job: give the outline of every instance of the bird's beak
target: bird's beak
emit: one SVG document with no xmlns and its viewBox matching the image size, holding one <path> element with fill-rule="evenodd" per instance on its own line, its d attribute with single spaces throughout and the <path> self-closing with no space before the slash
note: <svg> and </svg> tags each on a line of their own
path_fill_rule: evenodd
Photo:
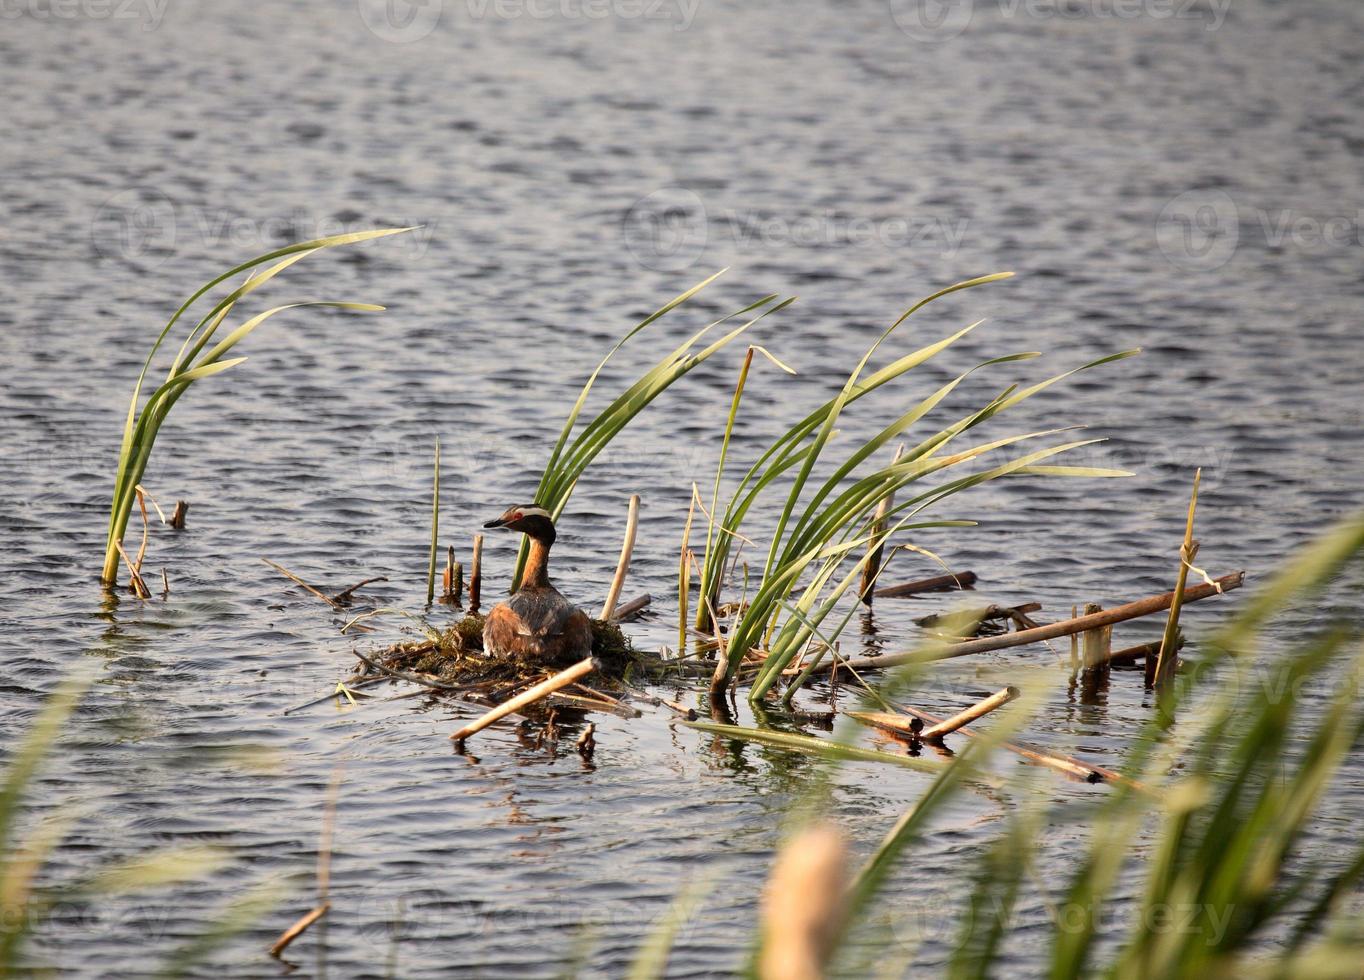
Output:
<svg viewBox="0 0 1364 980">
<path fill-rule="evenodd" d="M 502 518 L 498 518 L 487 522 L 482 526 L 486 529 L 502 527 L 506 526 L 506 521 Z"/>
</svg>

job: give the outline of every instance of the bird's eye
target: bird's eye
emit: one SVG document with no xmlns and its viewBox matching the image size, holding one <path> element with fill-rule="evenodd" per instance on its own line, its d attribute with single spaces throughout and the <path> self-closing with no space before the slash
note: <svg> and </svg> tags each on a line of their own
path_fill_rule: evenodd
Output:
<svg viewBox="0 0 1364 980">
<path fill-rule="evenodd" d="M 510 519 L 513 522 L 519 521 L 523 519 L 523 514 L 519 511 L 515 512 Z"/>
</svg>

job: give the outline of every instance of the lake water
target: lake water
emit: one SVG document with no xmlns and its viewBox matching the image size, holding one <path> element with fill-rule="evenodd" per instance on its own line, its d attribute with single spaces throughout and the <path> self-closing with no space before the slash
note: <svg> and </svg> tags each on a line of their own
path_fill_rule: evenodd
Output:
<svg viewBox="0 0 1364 980">
<path fill-rule="evenodd" d="M 935 10 L 912 3 L 514 0 L 273 4 L 16 0 L 0 6 L 0 410 L 0 643 L 6 747 L 61 676 L 84 665 L 95 681 L 36 797 L 85 814 L 53 864 L 57 880 L 160 846 L 208 842 L 230 849 L 229 869 L 189 886 L 59 912 L 39 925 L 32 955 L 77 976 L 146 973 L 253 887 L 277 888 L 274 910 L 211 955 L 205 974 L 277 976 L 263 948 L 312 902 L 313 859 L 328 779 L 343 765 L 329 918 L 289 950 L 304 976 L 618 975 L 683 886 L 710 877 L 712 892 L 678 942 L 675 976 L 723 975 L 743 959 L 773 847 L 815 768 L 810 759 L 693 733 L 650 708 L 638 719 L 599 718 L 595 760 L 537 749 L 507 723 L 455 755 L 445 735 L 481 709 L 409 698 L 282 712 L 327 691 L 354 662 L 336 616 L 260 562 L 269 557 L 332 591 L 377 574 L 366 604 L 419 609 L 424 593 L 432 441 L 442 438 L 446 468 L 442 536 L 462 551 L 481 522 L 528 497 L 578 386 L 610 343 L 646 312 L 724 265 L 725 277 L 624 350 L 601 384 L 614 391 L 700 322 L 773 291 L 801 299 L 752 334 L 800 373 L 756 365 L 733 450 L 740 461 L 833 391 L 869 342 L 915 299 L 953 281 L 1008 268 L 1019 275 L 918 313 L 889 346 L 903 352 L 984 316 L 989 322 L 922 371 L 858 405 L 843 427 L 849 442 L 978 359 L 1023 349 L 1048 356 L 961 390 L 958 415 L 1004 384 L 1140 345 L 1145 355 L 1078 378 L 991 424 L 995 434 L 1083 423 L 1108 442 L 1079 458 L 1133 470 L 1126 481 L 1001 481 L 937 510 L 981 525 L 918 538 L 954 568 L 976 570 L 981 602 L 1042 601 L 1044 621 L 1087 601 L 1114 604 L 1170 588 L 1193 469 L 1203 467 L 1200 565 L 1262 581 L 1295 548 L 1357 505 L 1364 472 L 1361 408 L 1364 182 L 1358 4 L 960 2 Z M 249 363 L 191 393 L 166 427 L 145 483 L 163 504 L 191 500 L 188 531 L 152 533 L 147 568 L 169 573 L 170 597 L 106 603 L 97 584 L 111 472 L 130 385 L 154 333 L 191 288 L 237 261 L 297 239 L 397 223 L 423 226 L 412 235 L 307 259 L 268 296 L 383 302 L 386 314 L 286 313 L 248 340 Z M 601 602 L 616 562 L 628 495 L 643 496 L 640 538 L 626 593 L 655 596 L 651 618 L 631 628 L 640 647 L 675 643 L 675 565 L 691 485 L 708 486 L 740 356 L 737 344 L 670 391 L 585 475 L 562 522 L 553 570 L 563 591 L 590 609 Z M 1119 674 L 1096 704 L 1071 698 L 1044 648 L 1027 648 L 945 664 L 907 701 L 944 713 L 1009 680 L 1051 692 L 1030 738 L 1114 767 L 1151 709 L 1137 674 Z M 968 794 L 925 842 L 876 915 L 930 972 L 951 950 L 950 907 L 1017 795 Z M 835 811 L 864 852 L 928 785 L 922 774 L 851 764 L 838 774 Z M 893 650 L 914 644 L 913 618 L 951 605 L 944 598 L 877 602 L 872 642 Z M 1316 827 L 1319 841 L 1354 837 L 1364 805 L 1364 768 L 1352 767 Z M 1008 952 L 1018 969 L 1047 945 L 1044 905 L 1030 895 Z M 1040 875 L 1053 883 L 1075 867 L 1077 835 L 1061 826 L 1044 847 Z M 1239 594 L 1187 610 L 1193 644 L 1242 601 Z M 1109 791 L 1046 777 L 1029 792 L 1081 802 Z M 515 542 L 497 536 L 485 552 L 490 584 L 505 580 Z M 928 558 L 899 557 L 893 580 L 937 574 Z M 1154 638 L 1160 617 L 1115 631 L 1120 646 Z M 394 617 L 360 649 L 403 638 Z M 1273 650 L 1303 623 L 1279 624 Z"/>
</svg>

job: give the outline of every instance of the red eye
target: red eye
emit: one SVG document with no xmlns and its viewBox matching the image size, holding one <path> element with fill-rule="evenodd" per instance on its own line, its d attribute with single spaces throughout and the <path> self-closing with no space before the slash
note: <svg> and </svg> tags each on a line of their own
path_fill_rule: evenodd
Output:
<svg viewBox="0 0 1364 980">
<path fill-rule="evenodd" d="M 522 520 L 523 515 L 519 510 L 511 517 L 510 521 L 514 522 Z"/>
</svg>

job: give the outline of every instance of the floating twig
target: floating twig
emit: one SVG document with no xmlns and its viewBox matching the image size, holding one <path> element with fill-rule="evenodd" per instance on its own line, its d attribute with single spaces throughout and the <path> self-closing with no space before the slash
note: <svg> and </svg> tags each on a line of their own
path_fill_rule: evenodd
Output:
<svg viewBox="0 0 1364 980">
<path fill-rule="evenodd" d="M 616 610 L 615 621 L 620 622 L 627 621 L 635 617 L 651 604 L 651 595 L 646 593 L 620 605 Z"/>
<path fill-rule="evenodd" d="M 318 904 L 286 930 L 269 949 L 271 957 L 279 958 L 286 948 L 301 934 L 330 910 L 330 904 L 328 900 L 330 879 L 330 867 L 337 801 L 342 770 L 338 767 L 333 773 L 329 786 L 318 850 L 317 882 L 318 886 Z"/>
<path fill-rule="evenodd" d="M 585 677 L 594 670 L 593 658 L 586 658 L 530 688 L 491 710 L 450 736 L 458 748 L 462 747 L 464 740 L 504 717 L 525 707 Z"/>
<path fill-rule="evenodd" d="M 880 588 L 874 591 L 873 596 L 887 598 L 898 598 L 926 593 L 972 589 L 977 581 L 977 575 L 971 570 L 959 573 L 952 573 L 907 583 Z"/>
<path fill-rule="evenodd" d="M 910 651 L 840 662 L 859 669 L 877 669 L 911 663 L 929 662 L 1019 646 L 1074 634 L 1148 615 L 1168 609 L 1173 599 L 1173 593 L 1166 593 L 1114 607 L 1096 614 L 1083 616 L 1027 630 L 944 645 L 921 651 Z M 1194 602 L 1237 589 L 1244 583 L 1245 571 L 1238 571 L 1215 580 L 1212 585 L 1204 584 L 1187 588 L 1182 595 L 1184 603 Z M 828 664 L 816 669 L 821 673 L 832 668 Z"/>
<path fill-rule="evenodd" d="M 336 609 L 342 608 L 342 604 L 309 584 L 283 566 L 267 558 L 261 558 L 262 561 L 322 601 Z"/>
<path fill-rule="evenodd" d="M 612 619 L 630 564 L 637 532 L 640 498 L 638 494 L 632 494 L 629 501 L 626 531 L 617 568 L 600 616 L 601 620 L 608 621 Z"/>
<path fill-rule="evenodd" d="M 389 581 L 385 576 L 378 576 L 365 579 L 332 596 L 331 600 L 334 605 L 343 606 L 349 606 L 352 601 L 354 593 L 363 586 L 376 583 Z"/>
<path fill-rule="evenodd" d="M 442 691 L 457 691 L 464 690 L 462 686 L 449 684 L 424 678 L 419 675 L 404 672 L 375 661 L 358 652 L 353 650 L 352 653 L 367 666 L 393 678 L 403 680 L 407 682 Z"/>
<path fill-rule="evenodd" d="M 953 716 L 922 730 L 919 736 L 926 741 L 937 741 L 1017 698 L 1021 692 L 1014 686 L 1007 687 L 981 700 Z"/>
</svg>

